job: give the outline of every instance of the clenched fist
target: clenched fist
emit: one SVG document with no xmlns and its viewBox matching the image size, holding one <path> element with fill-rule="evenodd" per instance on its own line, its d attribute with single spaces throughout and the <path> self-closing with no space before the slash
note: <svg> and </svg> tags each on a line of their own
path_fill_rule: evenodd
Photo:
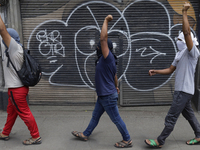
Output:
<svg viewBox="0 0 200 150">
<path fill-rule="evenodd" d="M 190 8 L 190 4 L 186 2 L 185 3 L 183 6 L 183 7 L 182 11 L 186 11 Z"/>
<path fill-rule="evenodd" d="M 108 15 L 105 19 L 109 22 L 113 20 L 113 19 L 112 15 Z"/>
<path fill-rule="evenodd" d="M 156 74 L 155 70 L 149 70 L 149 76 L 152 76 Z"/>
</svg>

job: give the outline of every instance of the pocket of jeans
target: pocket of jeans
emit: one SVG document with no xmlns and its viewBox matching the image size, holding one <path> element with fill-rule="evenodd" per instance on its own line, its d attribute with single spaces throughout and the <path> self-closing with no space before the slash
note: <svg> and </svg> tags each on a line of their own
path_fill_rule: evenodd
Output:
<svg viewBox="0 0 200 150">
<path fill-rule="evenodd" d="M 112 94 L 109 96 L 113 99 L 118 99 L 118 95 L 117 92 Z"/>
<path fill-rule="evenodd" d="M 174 92 L 174 101 L 177 105 L 181 100 L 182 98 L 182 93 L 178 91 L 179 92 Z"/>
<path fill-rule="evenodd" d="M 113 103 L 116 103 L 117 105 L 118 98 L 118 94 L 116 93 L 112 94 L 109 96 L 109 101 Z"/>
</svg>

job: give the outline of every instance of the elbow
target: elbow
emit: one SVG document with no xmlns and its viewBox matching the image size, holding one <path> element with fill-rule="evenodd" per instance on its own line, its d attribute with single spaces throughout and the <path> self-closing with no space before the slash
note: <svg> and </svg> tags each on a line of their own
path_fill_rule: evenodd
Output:
<svg viewBox="0 0 200 150">
<path fill-rule="evenodd" d="M 7 31 L 5 27 L 5 26 L 1 27 L 0 28 L 0 34 L 1 36 L 3 32 Z"/>
<path fill-rule="evenodd" d="M 191 29 L 190 31 L 190 27 L 184 30 L 183 28 L 183 32 L 184 36 L 186 36 L 190 35 Z"/>
<path fill-rule="evenodd" d="M 188 31 L 184 32 L 182 33 L 184 33 L 184 37 L 188 37 L 190 34 L 190 32 Z"/>
<path fill-rule="evenodd" d="M 101 34 L 100 39 L 100 41 L 107 41 L 108 35 L 106 34 Z"/>
<path fill-rule="evenodd" d="M 101 32 L 100 37 L 100 41 L 107 41 L 108 36 L 107 32 Z"/>
<path fill-rule="evenodd" d="M 174 69 L 170 69 L 170 72 L 169 70 L 168 74 L 172 74 L 174 71 Z"/>
</svg>

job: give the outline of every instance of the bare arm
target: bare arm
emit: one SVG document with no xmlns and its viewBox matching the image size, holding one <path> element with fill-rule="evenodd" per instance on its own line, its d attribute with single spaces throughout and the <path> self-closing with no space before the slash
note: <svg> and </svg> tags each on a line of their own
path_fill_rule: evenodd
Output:
<svg viewBox="0 0 200 150">
<path fill-rule="evenodd" d="M 2 20 L 1 15 L 0 18 L 0 34 L 3 40 L 7 47 L 9 47 L 11 39 L 11 37 L 7 31 L 4 23 Z"/>
<path fill-rule="evenodd" d="M 112 15 L 108 15 L 105 19 L 103 24 L 100 36 L 101 45 L 102 53 L 105 59 L 108 55 L 109 53 L 108 43 L 107 45 L 108 33 L 107 35 L 108 22 L 109 22 L 113 19 Z"/>
<path fill-rule="evenodd" d="M 171 65 L 170 67 L 165 69 L 159 70 L 149 70 L 149 75 L 151 76 L 157 74 L 161 74 L 165 75 L 170 74 L 174 72 L 176 68 L 175 66 Z"/>
<path fill-rule="evenodd" d="M 115 76 L 115 86 L 117 90 L 118 94 L 119 94 L 120 91 L 118 87 L 118 82 L 117 73 Z"/>
<path fill-rule="evenodd" d="M 193 46 L 193 42 L 191 36 L 191 32 L 188 19 L 187 15 L 187 11 L 190 7 L 190 4 L 186 2 L 185 3 L 183 6 L 182 12 L 183 18 L 183 23 L 182 28 L 186 43 L 187 47 L 189 51 L 191 50 Z"/>
</svg>

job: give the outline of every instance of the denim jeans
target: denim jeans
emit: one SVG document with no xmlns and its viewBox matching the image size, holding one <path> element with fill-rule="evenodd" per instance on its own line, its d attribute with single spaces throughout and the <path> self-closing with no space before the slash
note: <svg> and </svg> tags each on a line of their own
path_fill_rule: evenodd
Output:
<svg viewBox="0 0 200 150">
<path fill-rule="evenodd" d="M 200 125 L 194 114 L 193 110 L 191 106 L 191 100 L 193 95 L 185 93 L 186 92 L 179 91 L 175 91 L 174 94 L 173 101 L 169 111 L 165 119 L 165 127 L 160 135 L 157 139 L 160 145 L 164 145 L 165 141 L 165 140 L 170 134 L 173 130 L 176 122 L 181 112 L 184 117 L 189 123 L 193 130 L 196 137 L 199 138 L 200 138 Z"/>
<path fill-rule="evenodd" d="M 106 96 L 99 96 L 96 103 L 92 116 L 91 120 L 88 126 L 84 132 L 82 133 L 86 136 L 90 136 L 95 127 L 97 126 L 100 118 L 105 111 L 109 116 L 112 121 L 117 127 L 123 138 L 123 140 L 127 141 L 130 140 L 130 136 L 127 129 L 125 124 L 123 120 L 121 118 L 119 114 L 118 108 L 117 105 L 118 96 L 117 91 L 116 93 Z"/>
</svg>

